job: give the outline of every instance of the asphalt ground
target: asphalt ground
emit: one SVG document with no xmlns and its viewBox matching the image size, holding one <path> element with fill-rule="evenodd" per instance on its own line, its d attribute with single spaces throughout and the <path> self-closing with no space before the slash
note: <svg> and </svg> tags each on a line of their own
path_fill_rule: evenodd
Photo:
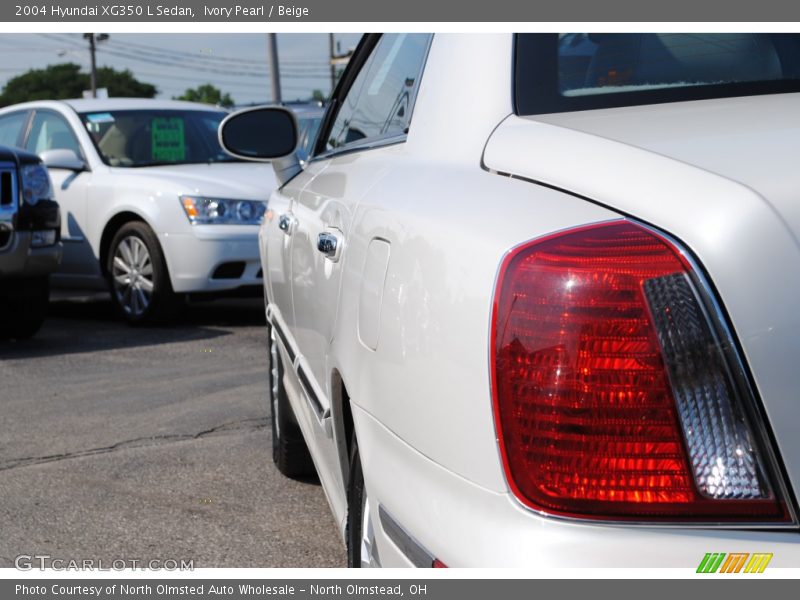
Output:
<svg viewBox="0 0 800 600">
<path fill-rule="evenodd" d="M 162 327 L 130 328 L 118 318 L 107 298 L 87 301 L 61 300 L 51 303 L 50 317 L 36 336 L 28 341 L 0 340 L 0 567 L 11 567 L 16 555 L 45 555 L 66 560 L 192 560 L 195 567 L 345 567 L 345 551 L 318 481 L 292 481 L 280 475 L 271 462 L 271 431 L 265 395 L 268 360 L 262 301 L 258 300 L 229 300 L 189 304 L 175 323 Z"/>
</svg>

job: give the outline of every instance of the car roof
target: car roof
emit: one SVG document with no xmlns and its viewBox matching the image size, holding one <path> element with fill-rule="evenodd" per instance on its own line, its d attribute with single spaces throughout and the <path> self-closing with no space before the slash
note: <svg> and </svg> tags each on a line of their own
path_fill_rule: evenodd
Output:
<svg viewBox="0 0 800 600">
<path fill-rule="evenodd" d="M 23 109 L 30 110 L 38 107 L 56 109 L 60 107 L 69 107 L 78 113 L 123 110 L 184 110 L 219 112 L 227 112 L 222 108 L 200 103 L 182 101 L 140 98 L 111 98 L 107 99 L 77 99 L 55 100 L 36 100 L 7 106 L 0 110 L 4 113 Z"/>
<path fill-rule="evenodd" d="M 140 98 L 109 98 L 105 99 L 80 99 L 62 100 L 78 113 L 108 110 L 135 110 L 139 109 L 162 110 L 204 110 L 218 112 L 224 111 L 223 108 L 200 103 L 182 101 Z"/>
</svg>

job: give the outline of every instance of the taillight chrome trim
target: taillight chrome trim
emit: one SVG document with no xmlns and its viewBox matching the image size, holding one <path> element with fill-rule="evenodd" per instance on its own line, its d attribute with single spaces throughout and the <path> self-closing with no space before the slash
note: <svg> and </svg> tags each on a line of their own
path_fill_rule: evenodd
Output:
<svg viewBox="0 0 800 600">
<path fill-rule="evenodd" d="M 488 327 L 488 370 L 490 394 L 489 400 L 495 436 L 497 457 L 509 495 L 517 505 L 527 511 L 549 520 L 615 527 L 680 528 L 709 528 L 729 530 L 755 529 L 760 530 L 797 530 L 799 524 L 796 498 L 789 484 L 788 476 L 777 451 L 777 442 L 771 430 L 764 406 L 743 356 L 743 350 L 729 323 L 729 318 L 705 270 L 685 244 L 673 236 L 649 224 L 627 216 L 613 218 L 559 229 L 524 241 L 508 249 L 498 264 L 492 291 L 490 317 Z M 515 490 L 516 484 L 512 481 L 501 438 L 495 375 L 496 363 L 495 345 L 499 287 L 504 271 L 513 257 L 528 246 L 578 230 L 594 228 L 624 222 L 637 226 L 660 238 L 673 247 L 690 268 L 689 275 L 702 302 L 701 307 L 706 313 L 717 337 L 728 365 L 735 370 L 735 383 L 744 394 L 743 406 L 755 437 L 754 442 L 764 463 L 773 490 L 785 506 L 790 520 L 774 522 L 742 519 L 736 521 L 706 520 L 682 520 L 676 517 L 669 520 L 652 520 L 606 516 L 586 516 L 559 514 L 531 506 L 522 500 Z"/>
</svg>

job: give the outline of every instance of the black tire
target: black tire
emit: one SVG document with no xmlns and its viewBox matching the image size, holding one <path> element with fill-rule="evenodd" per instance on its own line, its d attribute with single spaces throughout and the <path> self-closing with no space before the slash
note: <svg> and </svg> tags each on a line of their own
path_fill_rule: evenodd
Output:
<svg viewBox="0 0 800 600">
<path fill-rule="evenodd" d="M 179 299 L 173 292 L 163 252 L 155 234 L 146 223 L 134 221 L 125 224 L 117 231 L 112 239 L 106 259 L 107 276 L 112 299 L 120 314 L 132 325 L 162 322 L 175 316 L 180 304 Z"/>
<path fill-rule="evenodd" d="M 272 458 L 277 468 L 283 475 L 293 479 L 310 477 L 316 473 L 309 451 L 289 402 L 283 382 L 283 365 L 274 329 L 268 325 L 269 374 L 267 396 L 270 409 L 272 433 Z"/>
<path fill-rule="evenodd" d="M 362 562 L 362 532 L 367 498 L 356 436 L 353 436 L 349 466 L 349 479 L 347 492 L 348 512 L 347 516 L 346 535 L 348 567 L 353 568 L 360 568 L 364 566 Z"/>
<path fill-rule="evenodd" d="M 8 318 L 0 325 L 1 332 L 10 338 L 25 339 L 32 337 L 41 327 L 47 315 L 49 296 L 49 281 L 47 277 L 20 280 L 15 284 L 18 288 L 8 302 L 9 306 Z"/>
</svg>

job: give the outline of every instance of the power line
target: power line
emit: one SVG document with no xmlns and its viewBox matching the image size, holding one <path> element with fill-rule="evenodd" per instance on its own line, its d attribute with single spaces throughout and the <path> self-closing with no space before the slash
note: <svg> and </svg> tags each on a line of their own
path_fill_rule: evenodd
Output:
<svg viewBox="0 0 800 600">
<path fill-rule="evenodd" d="M 144 44 L 122 41 L 115 37 L 114 39 L 109 41 L 109 46 L 123 46 L 116 51 L 129 53 L 135 50 L 136 54 L 155 54 L 157 59 L 168 58 L 173 60 L 182 59 L 188 59 L 194 62 L 206 63 L 215 61 L 224 62 L 231 62 L 253 68 L 264 67 L 266 63 L 261 60 L 227 55 L 199 54 Z M 282 59 L 280 65 L 298 69 L 315 68 L 323 70 L 327 73 L 328 61 L 322 59 L 318 60 L 302 59 Z M 76 40 L 68 34 L 37 34 L 60 42 L 66 42 L 75 45 Z"/>
<path fill-rule="evenodd" d="M 61 44 L 70 44 L 74 48 L 86 49 L 84 45 L 76 39 L 64 37 L 58 34 L 38 33 L 37 35 L 42 37 L 48 39 L 59 42 Z"/>
<path fill-rule="evenodd" d="M 98 52 L 103 54 L 149 64 L 178 68 L 185 70 L 187 66 L 191 66 L 202 69 L 205 72 L 246 77 L 262 78 L 269 76 L 268 70 L 264 69 L 263 71 L 241 70 L 237 71 L 229 69 L 210 67 L 203 65 L 193 65 L 189 64 L 185 61 L 177 61 L 168 57 L 159 59 L 139 56 L 106 47 L 104 48 L 98 48 Z M 317 74 L 310 72 L 293 72 L 288 74 L 295 78 L 307 75 L 313 77 Z"/>
<path fill-rule="evenodd" d="M 143 51 L 155 52 L 160 55 L 166 54 L 207 61 L 230 62 L 241 64 L 250 64 L 256 66 L 263 66 L 264 62 L 257 59 L 250 59 L 228 55 L 206 54 L 200 54 L 171 49 L 144 44 L 125 41 L 115 39 L 115 45 L 125 46 Z M 290 64 L 299 66 L 306 65 L 311 66 L 326 65 L 325 60 L 286 59 L 281 61 L 281 64 Z"/>
<path fill-rule="evenodd" d="M 235 89 L 237 94 L 249 91 L 269 78 L 268 63 L 264 61 L 229 56 L 197 54 L 131 42 L 120 41 L 116 36 L 96 52 L 109 61 L 117 68 L 128 68 L 139 76 L 189 82 L 197 86 L 206 83 Z M 283 87 L 289 95 L 308 96 L 311 88 L 324 86 L 324 80 L 329 76 L 327 61 L 297 60 L 280 60 L 281 81 L 287 80 Z M 61 51 L 67 49 L 81 52 L 78 62 L 85 62 L 86 58 L 82 56 L 86 48 L 77 35 L 50 33 L 41 33 L 37 36 L 55 45 L 51 47 L 41 46 L 42 50 Z M 167 82 L 163 85 L 156 84 L 160 92 L 167 90 L 180 93 L 185 90 L 179 85 L 171 85 Z M 149 70 L 131 66 L 129 61 L 155 67 Z M 199 71 L 197 77 L 190 76 L 191 68 Z M 7 71 L 24 72 L 24 69 L 1 69 Z M 121 65 L 117 64 L 119 59 L 127 61 Z M 180 69 L 183 73 L 172 73 Z M 240 67 L 231 69 L 235 64 Z"/>
<path fill-rule="evenodd" d="M 98 49 L 98 53 L 105 54 L 134 61 L 184 69 L 192 64 L 206 71 L 220 74 L 253 77 L 269 77 L 266 62 L 248 61 L 263 67 L 255 70 L 248 67 L 243 70 L 233 71 L 229 68 L 218 65 L 210 66 L 202 61 L 204 57 L 182 52 L 175 52 L 167 50 L 156 56 L 150 56 L 141 53 L 133 54 L 129 51 L 113 49 L 109 47 L 121 45 L 115 40 L 109 40 L 106 46 Z M 292 78 L 320 78 L 328 76 L 327 66 L 324 61 L 303 65 L 281 60 L 281 70 L 288 76 Z M 37 34 L 60 43 L 66 43 L 75 48 L 86 49 L 81 44 L 63 34 Z M 174 57 L 169 54 L 190 56 L 190 60 Z"/>
<path fill-rule="evenodd" d="M 269 72 L 266 70 L 260 72 L 250 71 L 233 71 L 229 69 L 215 68 L 210 68 L 206 66 L 187 65 L 185 62 L 174 62 L 168 59 L 158 60 L 159 59 L 141 57 L 106 48 L 97 48 L 98 54 L 107 55 L 148 64 L 181 69 L 182 71 L 186 70 L 187 66 L 200 69 L 204 72 L 223 75 L 245 77 L 257 79 L 269 78 Z M 301 73 L 290 72 L 282 75 L 281 78 L 298 79 L 312 79 L 324 77 L 327 74 Z"/>
<path fill-rule="evenodd" d="M 237 65 L 257 67 L 263 67 L 265 62 L 257 60 L 237 57 L 185 52 L 171 49 L 119 41 L 115 41 L 115 46 L 119 46 L 121 51 L 133 51 L 147 55 L 166 56 L 175 59 L 187 60 L 209 64 L 215 64 L 219 67 L 226 66 L 227 63 L 232 63 Z"/>
</svg>

